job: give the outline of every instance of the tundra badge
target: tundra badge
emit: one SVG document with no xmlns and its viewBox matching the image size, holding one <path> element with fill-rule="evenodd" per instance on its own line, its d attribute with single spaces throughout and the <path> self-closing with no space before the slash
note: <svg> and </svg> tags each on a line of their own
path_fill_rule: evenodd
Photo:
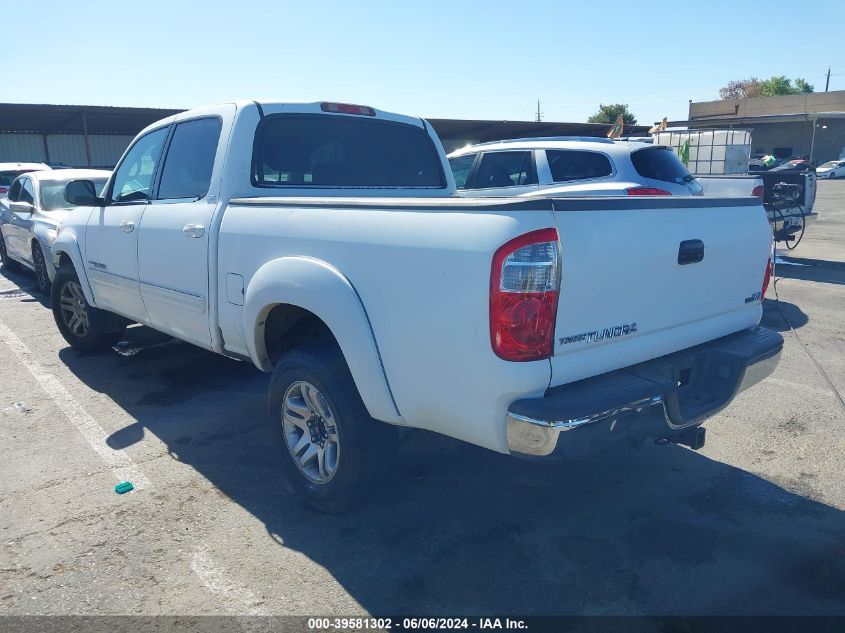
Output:
<svg viewBox="0 0 845 633">
<path fill-rule="evenodd" d="M 638 327 L 636 322 L 629 324 L 624 324 L 608 328 L 604 328 L 569 336 L 559 337 L 559 344 L 563 345 L 582 341 L 595 342 L 612 338 L 633 334 L 637 332 Z"/>
</svg>

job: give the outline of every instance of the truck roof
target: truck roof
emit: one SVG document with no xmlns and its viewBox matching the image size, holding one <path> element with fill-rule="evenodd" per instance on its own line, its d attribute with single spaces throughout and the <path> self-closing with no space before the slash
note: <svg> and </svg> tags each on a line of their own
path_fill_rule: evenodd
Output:
<svg viewBox="0 0 845 633">
<path fill-rule="evenodd" d="M 223 105 L 234 105 L 239 111 L 251 107 L 258 107 L 265 114 L 291 113 L 302 114 L 321 114 L 337 116 L 363 116 L 359 114 L 353 114 L 345 112 L 334 112 L 324 109 L 324 105 L 335 105 L 359 107 L 371 111 L 373 115 L 362 115 L 371 118 L 407 124 L 421 128 L 431 127 L 421 118 L 408 116 L 377 109 L 369 106 L 359 106 L 350 104 L 326 101 L 306 102 L 296 102 L 266 99 L 257 100 L 238 100 L 223 102 L 209 106 L 187 110 L 156 121 L 143 130 L 139 134 L 176 122 L 203 116 L 216 107 Z"/>
</svg>

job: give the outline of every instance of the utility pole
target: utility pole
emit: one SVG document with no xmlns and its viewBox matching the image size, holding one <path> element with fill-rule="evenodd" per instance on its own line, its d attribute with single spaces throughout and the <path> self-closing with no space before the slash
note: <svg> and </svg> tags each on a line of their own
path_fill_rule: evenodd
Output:
<svg viewBox="0 0 845 633">
<path fill-rule="evenodd" d="M 536 122 L 541 122 L 542 120 L 542 116 L 541 105 L 540 100 L 537 101 Z"/>
<path fill-rule="evenodd" d="M 826 81 L 825 92 L 828 92 L 830 76 L 831 74 L 831 70 L 830 66 L 829 66 L 826 77 Z"/>
</svg>

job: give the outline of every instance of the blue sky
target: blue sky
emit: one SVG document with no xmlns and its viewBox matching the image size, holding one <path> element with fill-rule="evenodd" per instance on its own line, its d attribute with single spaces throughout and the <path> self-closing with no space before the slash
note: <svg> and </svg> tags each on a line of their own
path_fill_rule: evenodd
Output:
<svg viewBox="0 0 845 633">
<path fill-rule="evenodd" d="M 602 103 L 627 102 L 641 123 L 686 117 L 688 100 L 718 99 L 718 89 L 731 79 L 779 74 L 802 76 L 822 91 L 827 65 L 835 65 L 830 89 L 845 89 L 845 63 L 841 44 L 845 36 L 845 8 L 839 0 L 620 2 L 536 2 L 346 1 L 218 1 L 72 2 L 50 0 L 20 14 L 22 29 L 4 23 L 2 45 L 4 72 L 0 102 L 18 102 L 169 107 L 190 107 L 239 98 L 347 101 L 418 116 L 532 120 L 539 98 L 545 120 L 583 121 Z"/>
</svg>

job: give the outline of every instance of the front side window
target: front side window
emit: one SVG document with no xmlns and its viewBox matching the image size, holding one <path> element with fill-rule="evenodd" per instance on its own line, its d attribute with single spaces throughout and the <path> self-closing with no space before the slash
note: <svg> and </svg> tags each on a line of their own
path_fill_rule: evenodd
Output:
<svg viewBox="0 0 845 633">
<path fill-rule="evenodd" d="M 693 180 L 689 172 L 672 149 L 668 147 L 656 147 L 634 151 L 631 155 L 631 161 L 638 174 L 642 177 L 676 184 L 683 184 Z"/>
<path fill-rule="evenodd" d="M 440 157 L 429 135 L 420 127 L 359 117 L 328 115 L 268 115 L 256 131 L 253 155 L 253 184 L 260 187 L 310 187 L 403 188 L 444 188 L 445 184 Z"/>
<path fill-rule="evenodd" d="M 613 171 L 610 161 L 605 155 L 597 152 L 574 150 L 547 150 L 546 154 L 553 182 L 562 182 L 591 179 L 610 176 Z"/>
<path fill-rule="evenodd" d="M 30 178 L 22 178 L 20 182 L 21 182 L 21 187 L 19 199 L 20 201 L 27 202 L 34 205 L 34 189 L 33 184 Z"/>
<path fill-rule="evenodd" d="M 473 188 L 501 188 L 537 184 L 537 178 L 530 151 L 503 151 L 501 152 L 489 152 L 483 154 Z"/>
<path fill-rule="evenodd" d="M 201 198 L 208 192 L 222 124 L 219 118 L 214 117 L 189 121 L 177 124 L 165 158 L 157 197 L 160 199 Z"/>
<path fill-rule="evenodd" d="M 67 181 L 40 181 L 39 195 L 41 200 L 41 208 L 45 211 L 50 211 L 73 208 L 74 205 L 67 201 L 65 193 L 68 183 Z M 89 178 L 95 187 L 95 191 L 101 192 L 108 178 Z"/>
<path fill-rule="evenodd" d="M 168 131 L 166 127 L 151 132 L 142 137 L 133 145 L 116 171 L 110 197 L 111 202 L 145 201 L 150 199 L 150 191 L 155 172 Z"/>
<path fill-rule="evenodd" d="M 470 154 L 468 155 L 462 156 L 449 159 L 449 163 L 453 174 L 457 189 L 465 189 L 475 158 L 475 154 Z"/>
</svg>

